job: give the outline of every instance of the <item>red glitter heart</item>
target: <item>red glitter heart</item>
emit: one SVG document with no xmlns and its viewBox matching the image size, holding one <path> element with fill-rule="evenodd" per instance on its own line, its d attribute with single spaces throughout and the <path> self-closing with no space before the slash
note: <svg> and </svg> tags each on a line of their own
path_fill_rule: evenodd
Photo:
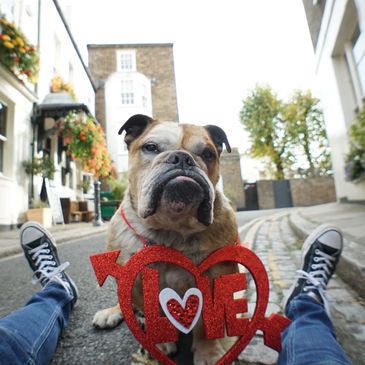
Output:
<svg viewBox="0 0 365 365">
<path fill-rule="evenodd" d="M 186 302 L 185 308 L 183 308 L 177 300 L 172 298 L 173 299 L 168 300 L 167 305 L 168 310 L 175 320 L 182 324 L 185 328 L 189 328 L 194 319 L 199 306 L 199 298 L 195 295 L 190 295 Z"/>
<path fill-rule="evenodd" d="M 291 322 L 286 318 L 274 313 L 267 319 L 265 315 L 269 296 L 269 286 L 268 277 L 264 266 L 258 257 L 250 250 L 242 246 L 226 246 L 212 253 L 202 262 L 197 266 L 188 258 L 178 251 L 161 246 L 153 246 L 144 248 L 131 257 L 127 263 L 122 266 L 116 262 L 121 251 L 114 251 L 102 254 L 94 255 L 90 257 L 99 285 L 103 284 L 108 275 L 112 275 L 118 282 L 118 293 L 119 303 L 126 322 L 130 329 L 137 339 L 157 360 L 166 365 L 176 365 L 176 363 L 161 351 L 155 344 L 178 341 L 178 331 L 167 317 L 160 317 L 159 286 L 159 272 L 148 265 L 158 262 L 163 262 L 177 265 L 193 275 L 195 279 L 196 287 L 202 295 L 203 299 L 202 317 L 206 339 L 223 338 L 226 326 L 228 336 L 237 336 L 237 340 L 229 350 L 217 361 L 216 365 L 227 365 L 232 363 L 245 348 L 258 330 L 263 332 L 264 344 L 280 352 L 281 346 L 280 332 Z M 251 275 L 255 283 L 257 294 L 257 301 L 252 318 L 237 318 L 235 313 L 246 312 L 247 303 L 244 299 L 230 300 L 229 305 L 224 304 L 223 298 L 227 299 L 227 294 L 239 290 L 245 282 L 245 275 L 240 273 L 225 275 L 217 279 L 217 292 L 219 296 L 213 295 L 208 278 L 205 274 L 208 269 L 222 262 L 235 262 L 244 266 Z M 138 275 L 142 277 L 145 319 L 149 318 L 149 329 L 146 322 L 146 331 L 142 330 L 135 316 L 132 303 L 132 292 L 134 283 Z M 224 308 L 225 317 L 221 320 L 222 314 L 218 317 L 219 308 Z"/>
</svg>

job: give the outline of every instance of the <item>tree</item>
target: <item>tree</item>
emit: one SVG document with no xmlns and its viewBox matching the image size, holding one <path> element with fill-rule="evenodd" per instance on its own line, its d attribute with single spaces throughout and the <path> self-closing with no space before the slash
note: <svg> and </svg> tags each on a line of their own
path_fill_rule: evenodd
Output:
<svg viewBox="0 0 365 365">
<path fill-rule="evenodd" d="M 330 152 L 324 124 L 323 114 L 319 106 L 319 99 L 313 97 L 310 91 L 295 91 L 288 102 L 281 101 L 269 86 L 256 86 L 244 101 L 240 116 L 241 121 L 248 132 L 251 144 L 250 154 L 254 157 L 266 157 L 275 168 L 274 176 L 278 179 L 282 179 L 286 177 L 303 177 L 327 175 L 331 174 Z"/>
<path fill-rule="evenodd" d="M 286 128 L 292 151 L 296 151 L 291 169 L 293 171 L 293 166 L 299 166 L 295 171 L 301 177 L 316 176 L 327 175 L 331 173 L 331 167 L 329 146 L 325 128 L 324 120 L 322 111 L 319 106 L 320 100 L 312 96 L 311 91 L 304 91 L 297 90 L 283 107 L 282 116 L 286 123 Z M 304 156 L 307 162 L 301 164 L 297 163 L 301 156 Z"/>
<path fill-rule="evenodd" d="M 285 123 L 280 117 L 283 105 L 271 88 L 267 86 L 262 87 L 257 85 L 255 89 L 251 91 L 247 97 L 243 102 L 243 106 L 240 114 L 240 118 L 242 123 L 249 134 L 251 145 L 250 152 L 253 157 L 267 157 L 275 168 L 274 174 L 277 179 L 285 179 L 284 171 L 287 163 L 287 156 L 286 156 L 288 141 L 287 135 L 285 131 Z"/>
</svg>

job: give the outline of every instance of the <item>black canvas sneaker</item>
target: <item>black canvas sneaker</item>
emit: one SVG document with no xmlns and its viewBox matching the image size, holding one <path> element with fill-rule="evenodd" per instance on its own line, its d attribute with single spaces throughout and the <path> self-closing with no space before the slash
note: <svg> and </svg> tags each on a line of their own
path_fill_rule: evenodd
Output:
<svg viewBox="0 0 365 365">
<path fill-rule="evenodd" d="M 343 245 L 343 240 L 341 232 L 338 228 L 325 224 L 318 227 L 308 236 L 303 245 L 302 252 L 302 269 L 297 271 L 298 276 L 296 281 L 289 291 L 283 303 L 284 312 L 286 313 L 288 304 L 292 299 L 300 294 L 307 294 L 322 302 L 329 317 L 330 314 L 329 304 L 326 295 L 326 287 L 335 270 L 341 254 Z"/>
<path fill-rule="evenodd" d="M 63 271 L 69 266 L 69 262 L 65 262 L 61 264 L 58 255 L 55 241 L 51 234 L 41 225 L 36 222 L 27 222 L 21 227 L 20 240 L 25 256 L 31 268 L 34 272 L 32 282 L 34 284 L 38 282 L 44 287 L 52 282 L 56 282 L 64 287 L 67 292 L 74 298 L 75 303 L 79 294 L 77 288 L 73 280 Z"/>
</svg>

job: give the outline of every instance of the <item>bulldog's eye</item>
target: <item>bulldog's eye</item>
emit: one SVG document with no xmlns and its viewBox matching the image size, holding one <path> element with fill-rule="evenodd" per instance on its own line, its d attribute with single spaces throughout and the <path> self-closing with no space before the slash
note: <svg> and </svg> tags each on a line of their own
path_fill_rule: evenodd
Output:
<svg viewBox="0 0 365 365">
<path fill-rule="evenodd" d="M 212 161 L 216 159 L 216 155 L 215 154 L 212 150 L 208 149 L 204 149 L 201 155 L 201 157 L 206 161 Z"/>
<path fill-rule="evenodd" d="M 145 143 L 142 147 L 143 151 L 151 153 L 156 153 L 156 154 L 160 152 L 158 148 L 157 144 L 156 144 L 152 142 L 147 142 L 149 143 Z"/>
</svg>

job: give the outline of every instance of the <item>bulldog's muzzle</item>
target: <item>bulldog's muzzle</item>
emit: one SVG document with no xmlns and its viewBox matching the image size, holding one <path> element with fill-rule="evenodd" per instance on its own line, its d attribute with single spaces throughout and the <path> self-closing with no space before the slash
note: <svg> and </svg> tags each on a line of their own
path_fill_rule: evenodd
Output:
<svg viewBox="0 0 365 365">
<path fill-rule="evenodd" d="M 196 207 L 196 217 L 198 221 L 206 225 L 211 224 L 213 219 L 213 212 L 214 190 L 213 186 L 205 172 L 200 168 L 192 156 L 187 152 L 179 150 L 166 153 L 163 160 L 156 168 L 151 171 L 148 181 L 144 181 L 144 187 L 141 191 L 144 196 L 139 200 L 145 202 L 143 209 L 139 210 L 140 215 L 144 218 L 154 215 L 160 206 L 165 207 L 176 215 L 191 207 Z"/>
</svg>

